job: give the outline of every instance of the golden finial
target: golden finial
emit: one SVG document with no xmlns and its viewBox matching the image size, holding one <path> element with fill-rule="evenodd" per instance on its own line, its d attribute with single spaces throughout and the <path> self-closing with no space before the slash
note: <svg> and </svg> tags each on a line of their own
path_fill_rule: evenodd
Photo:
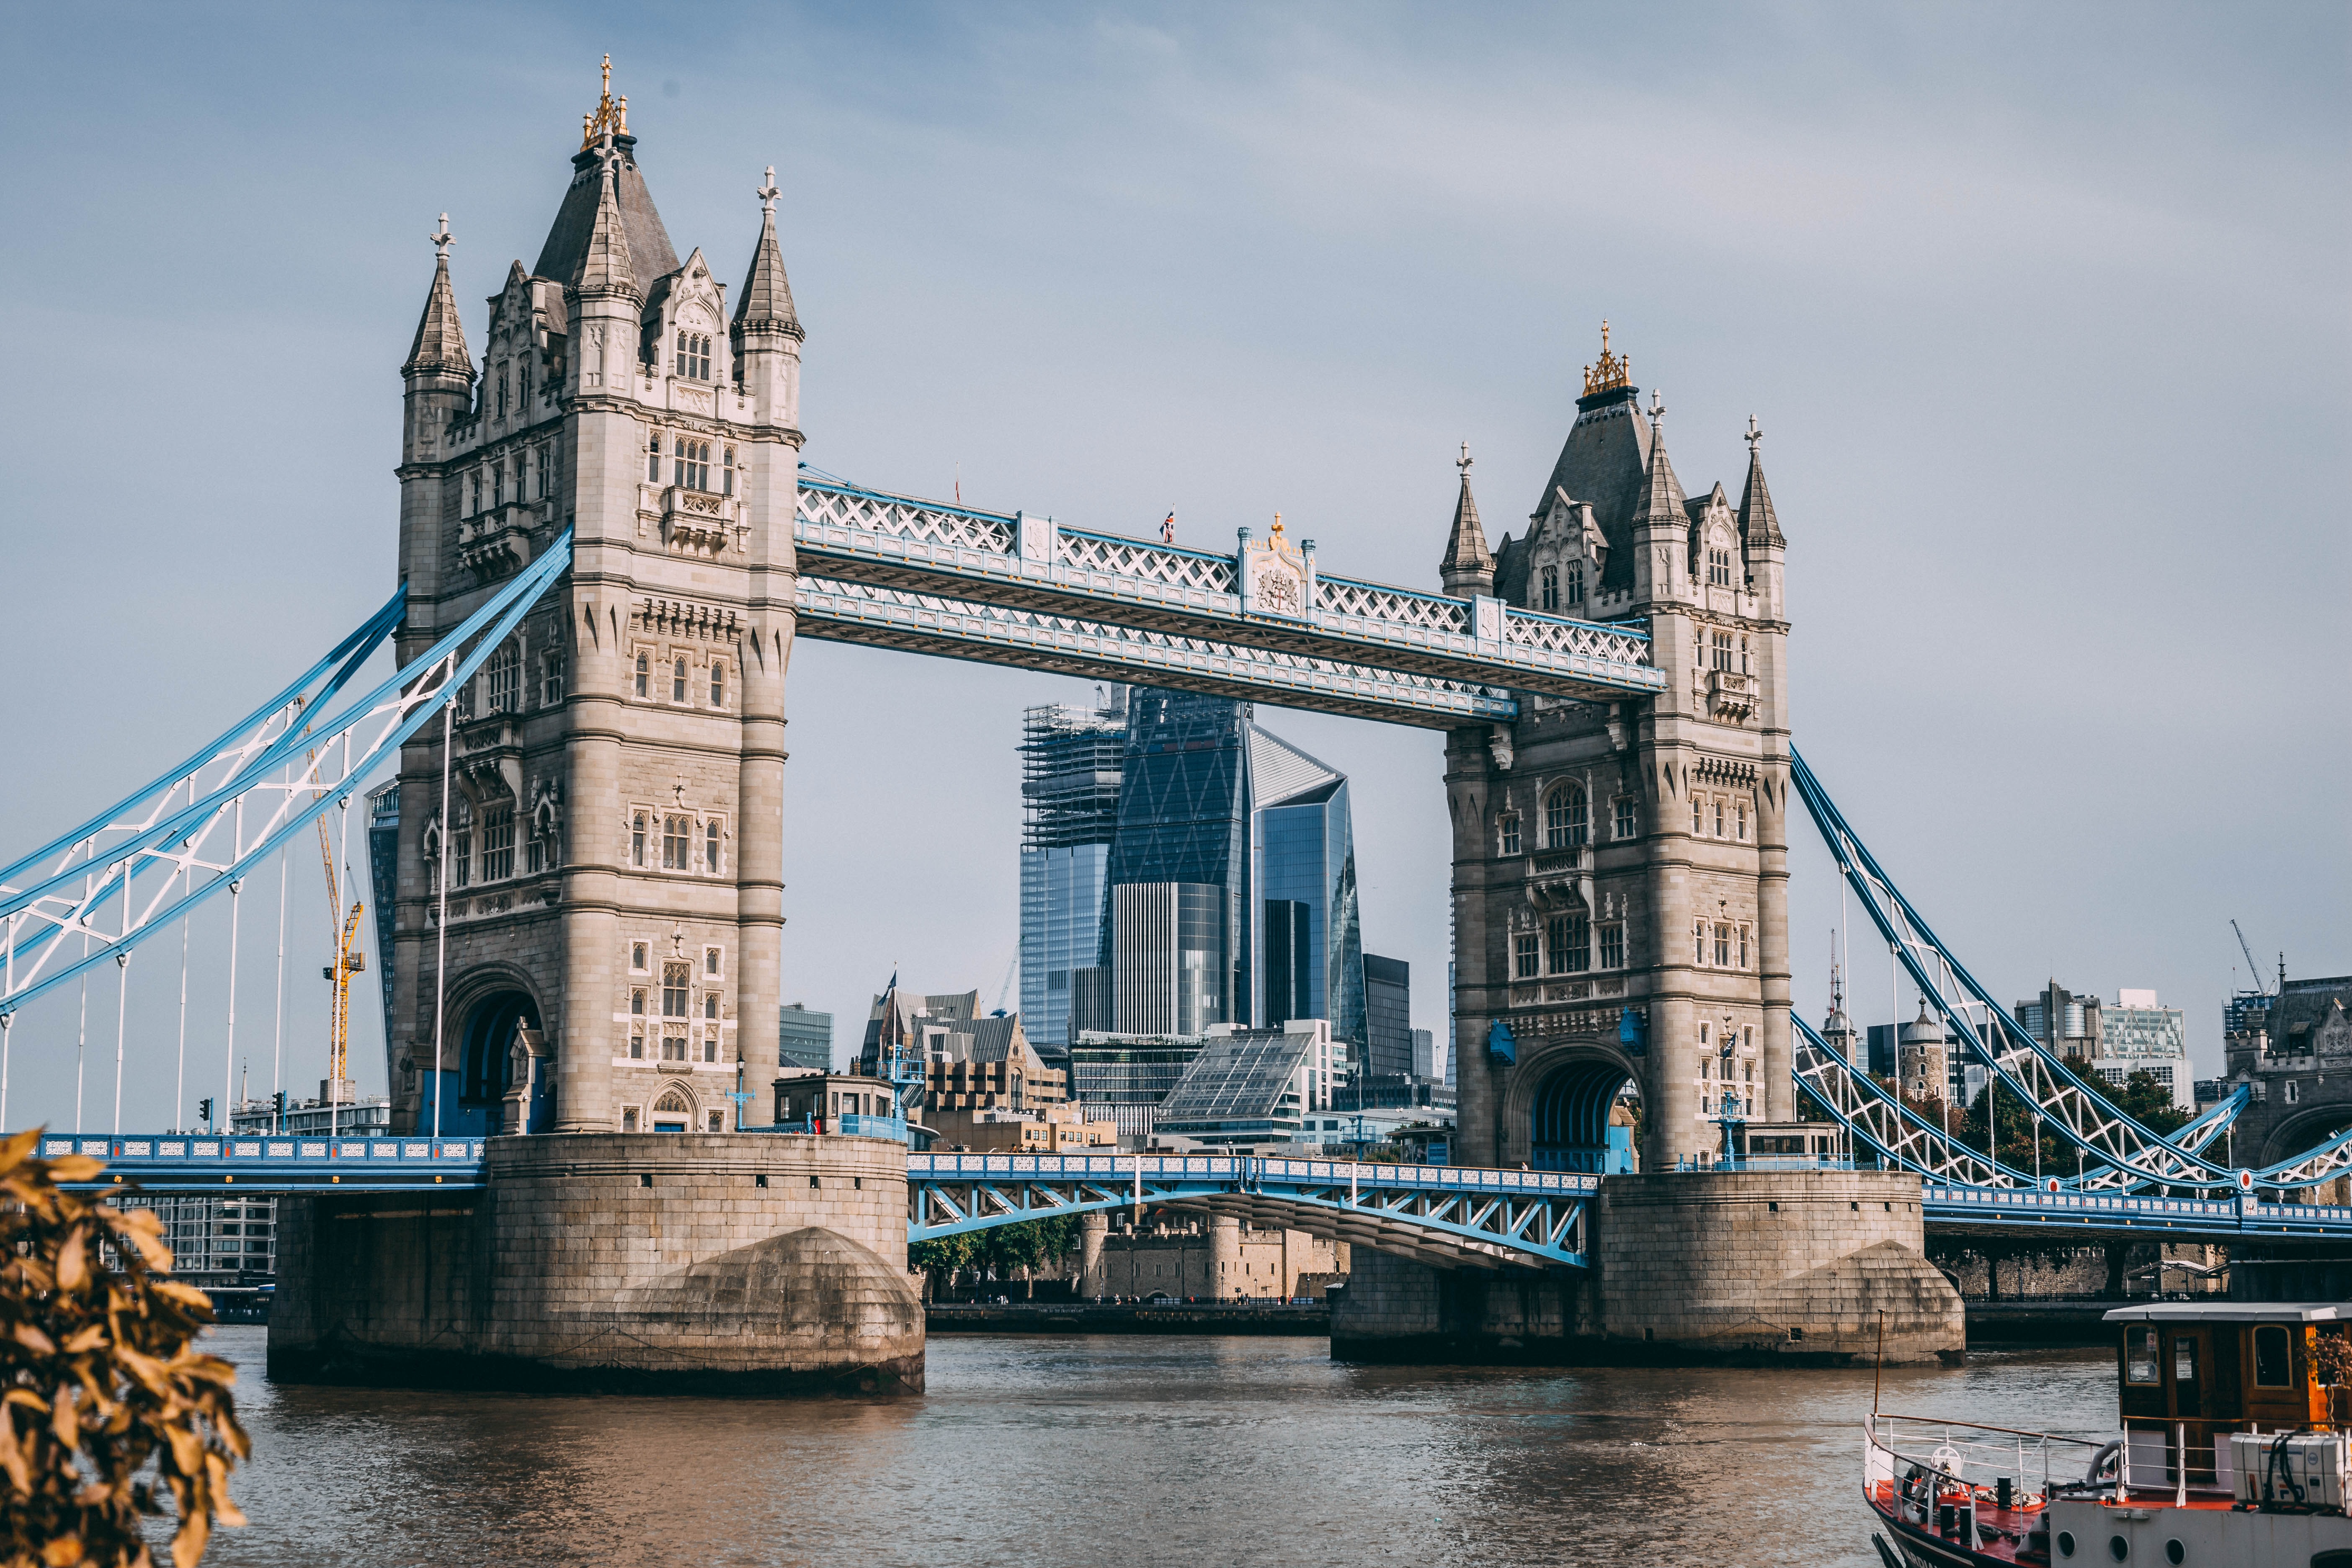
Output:
<svg viewBox="0 0 2352 1568">
<path fill-rule="evenodd" d="M 1601 323 L 1602 351 L 1598 363 L 1584 367 L 1584 396 L 1630 384 L 1630 356 L 1612 354 L 1609 344 L 1610 328 L 1605 318 Z"/>
<path fill-rule="evenodd" d="M 593 149 L 603 135 L 608 132 L 615 137 L 627 135 L 625 96 L 616 100 L 610 92 L 611 66 L 609 54 L 605 54 L 602 68 L 603 86 L 598 106 L 593 112 L 583 116 L 583 152 Z"/>
<path fill-rule="evenodd" d="M 1284 530 L 1281 512 L 1276 511 L 1274 516 L 1272 533 L 1274 539 L 1278 542 L 1283 539 Z"/>
</svg>

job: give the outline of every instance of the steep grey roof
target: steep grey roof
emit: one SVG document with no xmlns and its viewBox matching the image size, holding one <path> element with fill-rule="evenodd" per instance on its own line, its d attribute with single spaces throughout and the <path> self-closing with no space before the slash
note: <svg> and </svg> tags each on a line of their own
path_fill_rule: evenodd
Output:
<svg viewBox="0 0 2352 1568">
<path fill-rule="evenodd" d="M 1591 506 L 1610 552 L 1597 590 L 1605 593 L 1629 592 L 1633 583 L 1633 552 L 1631 548 L 1632 520 L 1647 479 L 1650 429 L 1637 411 L 1638 388 L 1628 385 L 1579 398 L 1577 416 L 1533 512 L 1539 516 L 1548 509 L 1555 488 Z M 1514 551 L 1507 537 L 1498 555 L 1496 594 L 1515 603 L 1525 603 L 1525 540 Z"/>
<path fill-rule="evenodd" d="M 1750 461 L 1738 514 L 1742 535 L 1748 547 L 1784 546 L 1786 542 L 1780 530 L 1760 465 L 1760 456 L 1756 446 L 1751 444 Z"/>
<path fill-rule="evenodd" d="M 1457 505 L 1445 553 L 1440 563 L 1440 574 L 1492 571 L 1494 564 L 1472 491 L 1467 458 L 1464 461 Z"/>
<path fill-rule="evenodd" d="M 572 157 L 574 174 L 532 272 L 537 276 L 570 281 L 581 266 L 595 225 L 600 183 L 613 184 L 635 276 L 651 279 L 676 271 L 680 264 L 645 182 L 634 161 L 635 137 L 624 136 L 614 139 L 618 174 L 612 182 L 599 182 L 600 152 L 588 148 Z"/>
<path fill-rule="evenodd" d="M 436 258 L 436 273 L 403 374 L 446 374 L 471 376 L 473 366 L 460 323 L 445 252 Z"/>
<path fill-rule="evenodd" d="M 776 237 L 772 207 L 763 211 L 761 229 L 734 316 L 735 326 L 781 331 L 798 336 L 802 334 Z"/>
<path fill-rule="evenodd" d="M 636 293 L 636 272 L 625 225 L 615 193 L 616 180 L 600 179 L 595 183 L 595 200 L 589 232 L 576 266 L 568 278 L 573 288 L 582 292 Z M 619 169 L 617 158 L 611 166 Z"/>
</svg>

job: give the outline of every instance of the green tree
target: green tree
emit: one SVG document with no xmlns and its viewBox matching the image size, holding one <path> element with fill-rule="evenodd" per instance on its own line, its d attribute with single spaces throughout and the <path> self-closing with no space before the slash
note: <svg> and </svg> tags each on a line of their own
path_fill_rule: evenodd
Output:
<svg viewBox="0 0 2352 1568">
<path fill-rule="evenodd" d="M 0 1142 L 0 1468 L 8 1487 L 0 1517 L 0 1562 L 10 1567 L 151 1568 L 143 1521 L 178 1514 L 171 1555 L 177 1568 L 191 1568 L 202 1558 L 214 1523 L 244 1524 L 226 1488 L 231 1466 L 249 1455 L 249 1443 L 234 1413 L 234 1367 L 190 1347 L 212 1317 L 208 1296 L 167 1276 L 173 1263 L 156 1215 L 63 1193 L 57 1184 L 91 1181 L 104 1167 L 80 1155 L 48 1162 L 31 1157 L 40 1132 L 34 1129 Z"/>
<path fill-rule="evenodd" d="M 925 1270 L 930 1279 L 932 1299 L 938 1299 L 950 1283 L 956 1271 L 971 1265 L 977 1252 L 973 1233 L 959 1233 L 911 1243 L 908 1249 L 909 1267 Z"/>
</svg>

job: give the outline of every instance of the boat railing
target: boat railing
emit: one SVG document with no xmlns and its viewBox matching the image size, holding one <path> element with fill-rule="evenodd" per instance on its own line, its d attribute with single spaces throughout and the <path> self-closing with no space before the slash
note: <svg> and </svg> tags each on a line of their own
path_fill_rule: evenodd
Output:
<svg viewBox="0 0 2352 1568">
<path fill-rule="evenodd" d="M 2029 1511 L 2043 1507 L 2053 1485 L 2063 1488 L 2081 1481 L 2102 1449 L 2097 1441 L 2019 1429 L 1895 1414 L 1876 1414 L 1866 1424 L 1864 1489 L 1870 1494 L 1883 1482 L 1891 1500 L 1900 1502 L 1907 1493 L 1924 1519 L 1938 1501 L 1963 1489 L 1990 1504 L 2006 1491 L 2012 1508 Z"/>
<path fill-rule="evenodd" d="M 2116 1500 L 2168 1493 L 2184 1507 L 2191 1493 L 2233 1495 L 2234 1482 L 2229 1439 L 2231 1432 L 2248 1430 L 2246 1425 L 2236 1420 L 2124 1416 L 2124 1436 L 2115 1478 Z"/>
</svg>

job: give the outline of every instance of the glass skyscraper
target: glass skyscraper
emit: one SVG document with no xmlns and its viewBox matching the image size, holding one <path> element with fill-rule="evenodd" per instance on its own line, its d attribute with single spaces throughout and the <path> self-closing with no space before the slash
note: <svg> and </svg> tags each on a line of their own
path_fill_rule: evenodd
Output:
<svg viewBox="0 0 2352 1568">
<path fill-rule="evenodd" d="M 1257 924 L 1253 933 L 1254 972 L 1262 977 L 1255 1023 L 1275 1029 L 1295 1017 L 1328 1019 L 1332 1038 L 1350 1046 L 1360 1067 L 1367 1040 L 1365 979 L 1348 781 L 1345 776 L 1253 723 L 1248 731 Z"/>
<path fill-rule="evenodd" d="M 1024 824 L 1021 859 L 1021 995 L 1025 1034 L 1034 1047 L 1066 1047 L 1083 1026 L 1108 1027 L 1108 1018 L 1087 1019 L 1076 1003 L 1096 976 L 1111 846 L 1115 834 L 1127 729 L 1126 687 L 1113 686 L 1105 701 L 1094 707 L 1060 705 L 1034 707 L 1025 712 L 1023 742 Z"/>
</svg>

